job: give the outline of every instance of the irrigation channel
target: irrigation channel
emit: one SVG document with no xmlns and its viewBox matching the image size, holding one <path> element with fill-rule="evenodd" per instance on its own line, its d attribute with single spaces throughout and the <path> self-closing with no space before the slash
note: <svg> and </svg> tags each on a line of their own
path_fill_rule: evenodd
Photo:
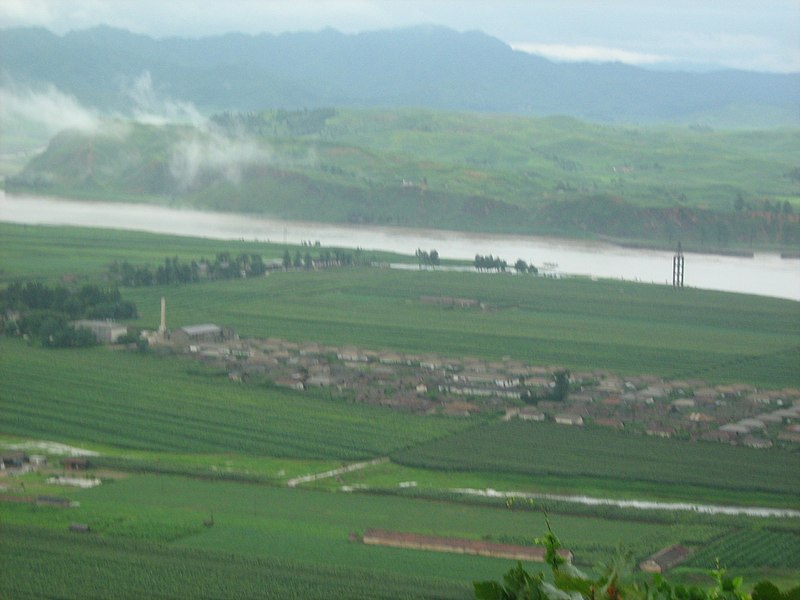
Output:
<svg viewBox="0 0 800 600">
<path fill-rule="evenodd" d="M 714 515 L 741 515 L 753 517 L 800 518 L 800 510 L 760 507 L 729 506 L 680 502 L 662 502 L 642 500 L 626 500 L 594 497 L 582 495 L 566 495 L 509 491 L 500 491 L 489 488 L 485 489 L 467 488 L 451 488 L 446 491 L 455 494 L 495 498 L 556 501 L 580 504 L 591 506 L 610 506 L 640 510 L 669 511 L 686 511 Z M 336 469 L 315 474 L 311 474 L 289 480 L 286 484 L 291 487 L 371 467 L 389 462 L 387 456 L 371 460 L 354 463 Z M 343 492 L 368 491 L 371 487 L 361 484 L 341 486 Z M 399 483 L 401 488 L 416 487 L 416 481 Z"/>
<path fill-rule="evenodd" d="M 641 510 L 686 511 L 715 515 L 742 515 L 754 517 L 800 518 L 800 510 L 757 507 L 728 506 L 688 503 L 661 502 L 638 500 L 622 500 L 575 495 L 562 495 L 529 493 L 488 489 L 483 490 L 470 488 L 458 488 L 447 490 L 459 494 L 497 498 L 559 501 L 594 506 L 611 506 Z"/>
<path fill-rule="evenodd" d="M 318 240 L 323 247 L 361 248 L 368 250 L 381 250 L 411 255 L 418 249 L 436 249 L 442 258 L 472 261 L 476 254 L 499 257 L 511 264 L 520 259 L 538 266 L 549 265 L 552 275 L 573 275 L 661 284 L 671 283 L 673 252 L 618 247 L 609 243 L 528 236 L 484 234 L 440 230 L 354 225 L 335 225 L 311 222 L 287 221 L 251 215 L 201 211 L 142 204 L 114 202 L 92 202 L 34 196 L 16 196 L 0 191 L 0 221 L 24 224 L 65 225 L 108 228 L 217 239 L 236 239 L 298 244 Z M 685 260 L 685 285 L 691 287 L 800 300 L 800 265 L 797 260 L 783 259 L 776 253 L 757 253 L 752 257 L 687 254 Z"/>
</svg>

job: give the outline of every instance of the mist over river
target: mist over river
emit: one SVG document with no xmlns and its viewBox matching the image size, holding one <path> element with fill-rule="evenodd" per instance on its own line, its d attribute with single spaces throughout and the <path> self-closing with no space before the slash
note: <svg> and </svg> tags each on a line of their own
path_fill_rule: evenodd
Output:
<svg viewBox="0 0 800 600">
<path fill-rule="evenodd" d="M 603 243 L 528 236 L 471 233 L 451 231 L 354 225 L 335 225 L 311 222 L 286 221 L 258 216 L 171 208 L 153 205 L 110 202 L 91 202 L 33 196 L 18 196 L 0 192 L 0 221 L 19 224 L 64 225 L 110 228 L 219 239 L 243 239 L 298 244 L 302 241 L 320 242 L 324 246 L 382 250 L 413 255 L 416 249 L 430 250 L 435 248 L 443 259 L 472 259 L 478 254 L 499 256 L 511 265 L 520 258 L 552 273 L 665 284 L 671 283 L 673 252 L 625 248 Z M 758 253 L 752 258 L 686 253 L 685 258 L 685 286 L 800 300 L 800 260 L 781 259 L 775 253 Z"/>
</svg>

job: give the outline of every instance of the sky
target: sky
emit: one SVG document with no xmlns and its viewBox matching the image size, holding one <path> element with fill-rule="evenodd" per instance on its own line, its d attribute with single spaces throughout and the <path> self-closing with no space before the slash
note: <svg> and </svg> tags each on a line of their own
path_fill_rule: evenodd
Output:
<svg viewBox="0 0 800 600">
<path fill-rule="evenodd" d="M 198 37 L 238 31 L 251 34 L 318 30 L 330 27 L 348 33 L 418 25 L 440 25 L 460 31 L 481 30 L 522 51 L 538 54 L 554 60 L 613 61 L 653 68 L 673 67 L 692 68 L 722 67 L 775 72 L 800 72 L 800 0 L 0 0 L 0 27 L 41 26 L 59 34 L 104 24 L 159 38 L 173 36 Z"/>
</svg>

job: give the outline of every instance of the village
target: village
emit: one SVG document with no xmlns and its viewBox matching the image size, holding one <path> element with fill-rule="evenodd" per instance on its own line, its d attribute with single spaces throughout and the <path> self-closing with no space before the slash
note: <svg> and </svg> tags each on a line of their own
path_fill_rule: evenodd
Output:
<svg viewBox="0 0 800 600">
<path fill-rule="evenodd" d="M 567 372 L 562 366 L 531 365 L 507 357 L 493 361 L 467 357 L 453 358 L 430 354 L 409 354 L 386 350 L 371 350 L 350 346 L 327 346 L 314 341 L 301 343 L 275 338 L 242 340 L 232 329 L 212 324 L 191 325 L 171 330 L 166 328 L 165 305 L 162 301 L 162 321 L 158 332 L 144 332 L 151 347 L 159 351 L 180 353 L 224 371 L 232 383 L 259 383 L 301 391 L 323 393 L 350 401 L 374 404 L 417 413 L 467 417 L 476 414 L 502 414 L 503 418 L 553 422 L 560 425 L 578 427 L 602 427 L 661 437 L 708 441 L 759 448 L 800 443 L 800 389 L 760 390 L 748 385 L 710 385 L 701 379 L 669 380 L 649 375 L 623 376 L 606 371 Z M 566 382 L 564 390 L 558 390 L 560 378 Z M 452 303 L 468 301 L 455 298 Z"/>
</svg>

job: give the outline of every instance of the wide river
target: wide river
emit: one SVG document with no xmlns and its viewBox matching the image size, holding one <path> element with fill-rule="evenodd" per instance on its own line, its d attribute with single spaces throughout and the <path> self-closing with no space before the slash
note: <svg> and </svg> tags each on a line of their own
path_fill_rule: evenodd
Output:
<svg viewBox="0 0 800 600">
<path fill-rule="evenodd" d="M 319 241 L 323 246 L 383 250 L 413 255 L 417 248 L 437 250 L 443 259 L 472 259 L 477 254 L 500 257 L 512 264 L 519 258 L 560 274 L 671 284 L 673 252 L 622 248 L 610 244 L 528 236 L 482 234 L 436 230 L 329 224 L 282 220 L 240 214 L 207 212 L 150 205 L 109 202 L 89 202 L 33 196 L 16 196 L 0 192 L 0 221 L 24 224 L 66 225 L 111 228 L 220 239 L 238 239 L 294 243 Z M 800 261 L 780 258 L 776 253 L 759 253 L 749 258 L 686 253 L 685 258 L 685 286 L 800 300 Z"/>
</svg>

